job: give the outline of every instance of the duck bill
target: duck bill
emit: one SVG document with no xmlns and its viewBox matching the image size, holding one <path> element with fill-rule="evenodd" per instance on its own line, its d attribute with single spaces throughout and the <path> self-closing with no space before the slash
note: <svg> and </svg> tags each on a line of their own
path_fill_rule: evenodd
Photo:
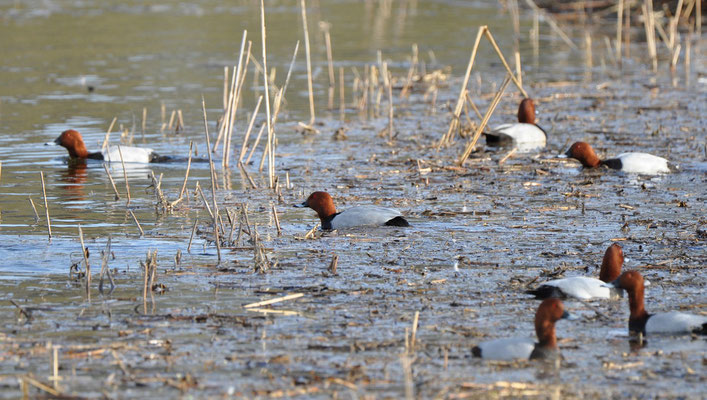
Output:
<svg viewBox="0 0 707 400">
<path fill-rule="evenodd" d="M 306 201 L 304 202 L 303 202 L 299 204 L 294 204 L 293 207 L 298 208 L 304 208 L 308 207 L 308 205 Z"/>
<path fill-rule="evenodd" d="M 44 143 L 45 146 L 55 146 L 60 144 L 60 139 L 58 138 L 54 140 L 49 142 Z"/>
<path fill-rule="evenodd" d="M 573 320 L 577 320 L 579 318 L 577 315 L 569 313 L 568 311 L 564 311 L 561 317 L 561 319 Z"/>
<path fill-rule="evenodd" d="M 611 288 L 621 289 L 619 282 L 619 281 L 618 277 L 616 280 L 609 282 L 606 283 L 601 286 Z"/>
</svg>

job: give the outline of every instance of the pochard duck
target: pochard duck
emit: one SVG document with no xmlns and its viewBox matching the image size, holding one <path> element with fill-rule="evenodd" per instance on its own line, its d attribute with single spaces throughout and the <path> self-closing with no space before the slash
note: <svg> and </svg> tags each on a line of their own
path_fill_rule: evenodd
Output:
<svg viewBox="0 0 707 400">
<path fill-rule="evenodd" d="M 391 226 L 406 227 L 410 225 L 398 210 L 370 205 L 366 205 L 353 207 L 337 214 L 332 197 L 327 192 L 319 191 L 312 193 L 307 200 L 300 204 L 296 204 L 295 207 L 307 207 L 316 211 L 321 221 L 321 228 L 324 230 L 333 230 L 350 228 L 360 226 Z"/>
<path fill-rule="evenodd" d="M 554 298 L 544 300 L 539 306 L 535 315 L 535 329 L 538 340 L 537 344 L 532 338 L 507 338 L 488 341 L 480 343 L 472 349 L 472 354 L 476 357 L 493 360 L 540 359 L 556 360 L 560 356 L 555 333 L 555 324 L 558 320 L 571 318 L 570 314 L 565 311 L 561 300 Z"/>
<path fill-rule="evenodd" d="M 644 305 L 644 280 L 641 274 L 637 271 L 631 270 L 623 273 L 609 285 L 626 290 L 628 294 L 630 314 L 629 321 L 629 334 L 683 334 L 692 333 L 707 334 L 707 316 L 702 316 L 674 311 L 661 313 L 649 314 L 646 311 Z"/>
<path fill-rule="evenodd" d="M 507 144 L 514 145 L 522 151 L 527 151 L 545 147 L 547 136 L 545 131 L 535 123 L 535 107 L 532 98 L 525 98 L 520 103 L 517 116 L 519 123 L 514 123 L 504 124 L 494 127 L 491 132 L 485 134 L 487 144 L 491 146 L 497 146 Z"/>
<path fill-rule="evenodd" d="M 566 156 L 580 161 L 584 168 L 595 168 L 604 165 L 610 168 L 631 174 L 655 175 L 660 174 L 665 174 L 677 169 L 677 167 L 664 158 L 645 153 L 633 152 L 623 153 L 613 158 L 602 160 L 598 157 L 590 145 L 585 142 L 575 142 L 566 153 Z"/>
<path fill-rule="evenodd" d="M 86 147 L 81 134 L 75 130 L 71 129 L 65 131 L 53 142 L 46 144 L 56 144 L 66 148 L 71 159 L 86 160 L 86 159 L 101 160 L 108 162 L 121 162 L 121 151 L 122 153 L 122 161 L 129 163 L 139 163 L 162 162 L 166 161 L 170 158 L 156 154 L 152 149 L 126 146 L 108 146 L 105 150 L 96 152 L 89 152 Z"/>
<path fill-rule="evenodd" d="M 623 251 L 620 245 L 614 243 L 605 251 L 600 270 L 599 279 L 588 277 L 571 277 L 554 280 L 546 282 L 535 289 L 529 290 L 526 293 L 534 295 L 538 299 L 543 299 L 552 297 L 563 298 L 575 298 L 583 300 L 596 299 L 616 299 L 622 295 L 621 289 L 607 287 L 606 284 L 611 282 L 617 278 L 620 274 L 624 259 Z"/>
</svg>

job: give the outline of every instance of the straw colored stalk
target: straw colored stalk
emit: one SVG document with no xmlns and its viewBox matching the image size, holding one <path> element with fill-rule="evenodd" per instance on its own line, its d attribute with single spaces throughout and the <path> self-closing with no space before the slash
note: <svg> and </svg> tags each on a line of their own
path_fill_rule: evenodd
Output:
<svg viewBox="0 0 707 400">
<path fill-rule="evenodd" d="M 393 123 L 394 121 L 394 104 L 392 92 L 392 85 L 388 83 L 388 97 L 389 101 L 388 114 L 388 140 L 392 142 L 395 136 Z M 388 73 L 388 82 L 392 81 L 391 80 L 390 72 L 386 72 Z"/>
<path fill-rule="evenodd" d="M 108 144 L 109 140 L 110 134 L 117 120 L 117 117 L 114 117 L 107 131 L 102 144 L 101 151 L 103 152 L 106 148 Z"/>
<path fill-rule="evenodd" d="M 331 111 L 334 107 L 335 83 L 335 75 L 333 63 L 333 58 L 330 32 L 331 24 L 327 22 L 321 21 L 319 23 L 319 28 L 323 31 L 324 35 L 327 59 L 328 67 L 329 82 L 328 97 L 328 107 Z"/>
<path fill-rule="evenodd" d="M 412 48 L 412 55 L 410 61 L 410 65 L 406 79 L 406 82 L 400 94 L 400 98 L 407 97 L 412 86 L 412 81 L 418 61 L 418 47 L 416 43 L 413 43 Z"/>
<path fill-rule="evenodd" d="M 261 104 L 263 97 L 261 94 L 259 97 L 254 111 L 249 122 L 249 124 L 244 137 L 241 149 L 239 156 L 238 163 L 242 163 L 243 158 L 247 150 L 247 145 L 249 137 L 251 132 Z"/>
<path fill-rule="evenodd" d="M 32 207 L 35 217 L 35 223 L 37 223 L 38 222 L 40 218 L 37 211 L 36 207 L 31 197 L 29 195 L 28 197 L 29 201 Z"/>
<path fill-rule="evenodd" d="M 84 239 L 82 229 L 80 224 L 78 224 L 78 229 L 83 258 L 85 266 L 86 276 L 86 292 L 88 300 L 90 301 L 90 297 L 91 275 L 91 270 L 86 248 L 84 243 Z"/>
<path fill-rule="evenodd" d="M 261 307 L 259 306 L 269 305 L 285 301 L 293 300 L 305 296 L 301 293 L 293 293 L 293 294 L 271 299 L 247 304 L 243 306 L 244 308 Z"/>
<path fill-rule="evenodd" d="M 103 294 L 103 283 L 104 275 L 107 275 L 111 288 L 109 293 L 112 293 L 115 287 L 115 283 L 111 272 L 109 267 L 108 269 L 108 260 L 111 250 L 111 236 L 109 236 L 106 245 L 106 247 L 102 254 L 102 258 L 101 269 L 99 279 L 99 284 L 98 288 L 100 293 Z"/>
<path fill-rule="evenodd" d="M 257 147 L 261 138 L 263 131 L 265 130 L 266 124 L 263 124 L 259 130 L 258 134 L 250 152 L 247 159 L 246 158 L 245 164 L 249 163 Z"/>
<path fill-rule="evenodd" d="M 313 92 L 312 75 L 311 64 L 310 47 L 308 29 L 306 9 L 306 4 L 305 0 L 301 0 L 300 3 L 303 25 L 305 41 L 306 64 L 307 68 L 308 86 L 309 97 L 310 117 L 309 123 L 305 125 L 310 126 L 310 127 L 314 125 L 315 119 L 315 112 Z"/>
<path fill-rule="evenodd" d="M 140 233 L 141 238 L 143 235 L 144 237 L 144 232 L 138 220 L 132 210 L 128 209 L 130 210 L 128 210 Z"/>
<path fill-rule="evenodd" d="M 120 199 L 119 193 L 116 186 L 112 176 L 107 165 L 107 163 L 103 163 L 104 170 L 105 170 L 109 178 L 109 180 L 114 191 L 114 200 L 116 200 L 116 201 Z"/>
<path fill-rule="evenodd" d="M 496 43 L 486 25 L 479 27 L 465 75 L 463 81 L 455 108 L 454 113 L 447 132 L 439 141 L 437 147 L 438 149 L 450 142 L 454 134 L 458 130 L 461 115 L 465 99 L 466 90 L 478 50 L 479 44 L 484 35 L 494 48 L 499 58 L 503 64 L 511 78 L 525 98 L 529 96 L 513 73 Z"/>
<path fill-rule="evenodd" d="M 190 144 L 188 158 L 188 162 L 186 170 L 185 176 L 182 187 L 179 194 L 178 199 L 182 199 L 186 188 L 187 182 L 189 175 L 192 158 L 193 141 L 190 141 Z"/>
<path fill-rule="evenodd" d="M 531 0 L 525 0 L 526 4 L 534 11 L 543 15 L 543 18 L 565 43 L 574 50 L 578 49 L 576 45 L 572 42 L 568 35 L 560 28 L 555 19 L 551 14 L 540 8 Z"/>
<path fill-rule="evenodd" d="M 345 77 L 344 68 L 340 66 L 339 71 L 339 84 L 340 90 L 339 97 L 340 115 L 340 119 L 343 121 L 345 114 L 345 106 L 346 108 L 345 99 Z"/>
<path fill-rule="evenodd" d="M 226 128 L 223 151 L 222 167 L 229 167 L 231 137 L 241 94 L 241 89 L 240 84 L 242 80 L 241 75 L 243 72 L 243 59 L 247 35 L 247 30 L 244 30 L 239 56 L 239 60 L 235 77 L 234 86 L 235 84 L 235 92 L 229 105 L 230 109 L 228 115 L 228 124 L 224 124 Z"/>
<path fill-rule="evenodd" d="M 118 145 L 119 155 L 120 155 L 123 172 L 125 183 L 127 195 L 127 199 L 126 206 L 130 204 L 131 199 L 129 183 L 127 175 L 127 171 L 125 165 L 122 152 L 121 147 L 122 146 Z"/>
<path fill-rule="evenodd" d="M 220 238 L 218 224 L 218 207 L 216 199 L 216 183 L 215 171 L 211 152 L 208 152 L 210 171 L 212 195 L 213 207 L 213 213 L 212 215 L 214 231 L 214 235 L 217 251 L 217 257 L 219 264 L 221 261 Z M 210 140 L 208 130 L 208 123 L 204 98 L 202 97 L 202 106 L 203 118 L 205 133 L 207 148 L 210 148 Z"/>
<path fill-rule="evenodd" d="M 624 0 L 619 0 L 617 10 L 617 29 L 615 47 L 616 45 L 616 53 L 615 57 L 618 62 L 620 67 L 622 64 L 622 52 L 621 54 L 622 46 L 622 30 L 623 26 L 622 22 L 624 6 Z"/>
<path fill-rule="evenodd" d="M 51 241 L 52 236 L 51 227 L 51 223 L 49 214 L 48 203 L 47 199 L 46 192 L 44 177 L 43 171 L 40 171 L 40 175 L 41 179 L 43 196 L 45 211 L 47 223 L 48 236 Z"/>
<path fill-rule="evenodd" d="M 272 211 L 275 224 L 277 229 L 278 235 L 278 236 L 282 236 L 282 232 L 280 224 L 279 219 L 276 208 L 273 204 L 272 209 Z"/>
<path fill-rule="evenodd" d="M 479 126 L 478 126 L 472 139 L 467 145 L 462 155 L 459 160 L 459 164 L 461 167 L 471 154 L 482 132 L 491 116 L 494 111 L 507 87 L 510 82 L 509 78 L 506 78 L 491 103 L 484 117 Z"/>
<path fill-rule="evenodd" d="M 649 52 L 652 62 L 653 69 L 654 73 L 657 72 L 658 63 L 657 56 L 657 52 L 655 40 L 655 22 L 653 10 L 653 5 L 652 0 L 645 0 L 642 6 L 642 10 L 647 43 Z"/>
<path fill-rule="evenodd" d="M 264 4 L 264 0 L 261 0 L 261 27 L 262 39 L 263 75 L 265 95 L 266 107 L 267 140 L 267 147 L 270 149 L 274 140 L 273 135 L 274 133 L 271 124 L 271 116 L 269 92 L 269 86 L 267 68 L 266 34 L 265 11 Z M 269 158 L 269 171 L 268 175 L 269 179 L 269 187 L 274 188 L 274 156 L 271 154 Z M 309 46 L 307 42 L 307 48 Z"/>
</svg>

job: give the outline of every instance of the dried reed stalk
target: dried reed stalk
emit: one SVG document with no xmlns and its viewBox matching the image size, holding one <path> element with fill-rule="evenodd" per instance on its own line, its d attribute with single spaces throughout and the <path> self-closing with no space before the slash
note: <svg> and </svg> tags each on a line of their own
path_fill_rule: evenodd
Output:
<svg viewBox="0 0 707 400">
<path fill-rule="evenodd" d="M 269 92 L 269 86 L 267 70 L 266 32 L 265 15 L 264 0 L 261 0 L 261 22 L 262 44 L 263 70 L 264 88 L 265 92 L 266 110 L 267 136 L 267 148 L 270 150 L 274 140 L 273 136 L 274 134 L 271 124 L 271 116 Z M 274 157 L 271 153 L 268 172 L 269 184 L 270 189 L 274 187 Z M 307 48 L 309 46 L 307 42 Z"/>
<path fill-rule="evenodd" d="M 245 308 L 258 307 L 266 305 L 269 305 L 285 301 L 293 300 L 305 296 L 301 293 L 294 293 L 285 296 L 257 302 L 247 304 L 243 306 Z"/>
<path fill-rule="evenodd" d="M 107 163 L 103 163 L 103 167 L 109 178 L 109 180 L 114 191 L 114 200 L 116 201 L 120 199 L 119 193 L 116 186 L 112 176 L 107 165 Z"/>
<path fill-rule="evenodd" d="M 261 94 L 258 99 L 257 103 L 252 115 L 247 129 L 244 137 L 243 142 L 239 156 L 238 163 L 241 163 L 245 154 L 247 150 L 247 145 L 250 134 L 256 118 L 258 114 L 259 108 L 262 102 L 263 97 Z"/>
<path fill-rule="evenodd" d="M 335 75 L 334 71 L 332 49 L 330 32 L 331 24 L 327 22 L 321 21 L 319 23 L 320 30 L 322 30 L 324 34 L 325 43 L 327 59 L 329 80 L 328 99 L 328 107 L 331 111 L 334 107 L 335 83 Z"/>
<path fill-rule="evenodd" d="M 339 96 L 340 116 L 340 120 L 344 120 L 346 104 L 345 101 L 345 77 L 344 68 L 340 66 L 339 71 L 339 85 L 340 91 Z"/>
<path fill-rule="evenodd" d="M 505 90 L 510 82 L 510 79 L 507 77 L 504 81 L 499 90 L 496 94 L 489 107 L 484 117 L 479 126 L 478 126 L 472 139 L 467 145 L 462 155 L 459 160 L 459 166 L 462 166 L 467 159 L 471 154 L 473 150 L 475 145 L 489 120 L 496 107 L 500 101 Z"/>
<path fill-rule="evenodd" d="M 622 22 L 624 6 L 624 0 L 618 0 L 617 15 L 617 22 L 616 45 L 616 53 L 615 57 L 618 62 L 620 67 L 622 64 L 622 52 L 621 54 L 622 46 L 622 30 L 623 26 Z"/>
<path fill-rule="evenodd" d="M 90 303 L 90 297 L 91 275 L 91 271 L 90 264 L 88 260 L 88 256 L 86 248 L 84 243 L 84 239 L 82 229 L 80 224 L 78 224 L 78 229 L 83 258 L 85 266 L 86 278 L 86 286 L 85 288 L 88 300 Z"/>
<path fill-rule="evenodd" d="M 566 44 L 574 50 L 578 50 L 577 46 L 573 43 L 567 34 L 560 28 L 555 19 L 551 14 L 546 12 L 542 9 L 537 6 L 532 0 L 525 0 L 526 4 L 532 9 L 536 12 L 542 14 L 544 19 L 549 25 L 558 35 Z"/>
<path fill-rule="evenodd" d="M 36 207 L 31 197 L 29 195 L 28 197 L 29 201 L 32 207 L 35 217 L 35 223 L 37 223 L 38 222 L 40 218 L 37 211 Z"/>
<path fill-rule="evenodd" d="M 47 199 L 46 192 L 44 177 L 43 171 L 40 171 L 40 175 L 41 179 L 43 196 L 45 211 L 47 223 L 47 227 L 49 240 L 51 240 L 52 236 L 51 227 L 51 223 L 49 214 L 48 203 Z"/>
<path fill-rule="evenodd" d="M 309 39 L 307 18 L 306 11 L 306 4 L 305 0 L 300 0 L 301 13 L 302 17 L 305 41 L 306 64 L 307 68 L 308 86 L 309 97 L 310 117 L 309 123 L 305 125 L 313 127 L 315 120 L 315 112 L 313 91 L 312 76 L 311 64 L 310 47 Z M 272 187 L 272 181 L 271 183 L 271 189 Z"/>
<path fill-rule="evenodd" d="M 278 235 L 278 236 L 282 236 L 282 232 L 277 211 L 274 205 L 272 207 L 272 212 L 275 224 L 277 229 Z"/>
<path fill-rule="evenodd" d="M 336 275 L 337 273 L 338 262 L 339 256 L 336 254 L 334 254 L 332 258 L 331 262 L 328 268 L 328 272 L 333 275 Z"/>
<path fill-rule="evenodd" d="M 187 252 L 190 253 L 190 251 L 193 239 L 196 229 L 198 220 L 195 220 L 191 231 L 190 238 L 188 243 Z"/>
<path fill-rule="evenodd" d="M 130 210 L 128 210 L 140 233 L 141 238 L 143 235 L 144 237 L 144 232 L 138 220 L 132 210 L 128 209 Z"/>
<path fill-rule="evenodd" d="M 650 57 L 651 57 L 654 74 L 656 73 L 658 64 L 655 37 L 655 19 L 652 0 L 645 0 L 642 6 L 642 10 L 647 43 Z"/>
<path fill-rule="evenodd" d="M 416 43 L 413 43 L 412 48 L 412 55 L 410 61 L 410 65 L 406 79 L 405 85 L 403 87 L 400 94 L 400 98 L 407 97 L 409 91 L 412 86 L 412 81 L 414 74 L 418 61 L 418 47 Z"/>
<path fill-rule="evenodd" d="M 141 133 L 143 140 L 145 135 L 146 125 L 147 111 L 146 107 L 143 107 L 142 117 L 141 128 Z"/>
<path fill-rule="evenodd" d="M 131 199 L 129 183 L 126 169 L 121 148 L 120 144 L 119 146 L 118 144 L 118 148 L 122 166 L 125 183 L 127 195 L 127 199 L 126 206 L 130 204 Z"/>
<path fill-rule="evenodd" d="M 110 134 L 117 120 L 117 117 L 114 117 L 108 129 L 104 138 L 104 140 L 101 147 L 101 152 L 105 151 L 105 150 L 108 145 Z"/>
<path fill-rule="evenodd" d="M 214 229 L 214 237 L 217 250 L 217 255 L 218 263 L 221 263 L 220 237 L 218 223 L 218 207 L 216 199 L 216 182 L 215 171 L 211 152 L 208 152 L 209 159 L 211 183 L 213 206 L 214 207 L 212 216 Z M 203 118 L 205 133 L 207 149 L 210 148 L 210 140 L 208 130 L 208 123 L 205 105 L 205 101 L 202 95 L 202 106 Z"/>
<path fill-rule="evenodd" d="M 109 282 L 111 286 L 109 293 L 112 293 L 115 288 L 115 283 L 112 276 L 110 269 L 108 266 L 108 259 L 110 255 L 111 251 L 111 236 L 109 236 L 107 242 L 106 247 L 102 254 L 102 261 L 100 274 L 99 279 L 99 283 L 98 290 L 99 288 L 99 293 L 103 294 L 103 283 L 104 275 L 107 275 Z"/>
<path fill-rule="evenodd" d="M 189 175 L 192 158 L 192 155 L 193 141 L 190 141 L 190 144 L 188 158 L 188 162 L 185 175 L 184 181 L 179 194 L 178 199 L 182 199 L 186 188 L 187 182 Z"/>
<path fill-rule="evenodd" d="M 388 98 L 389 102 L 388 113 L 388 139 L 391 143 L 394 138 L 395 138 L 393 122 L 394 120 L 394 104 L 392 92 L 392 84 L 388 84 Z M 388 70 L 388 80 L 390 83 L 392 76 L 391 78 L 390 73 Z"/>
<path fill-rule="evenodd" d="M 224 167 L 228 167 L 229 165 L 231 139 L 236 115 L 242 91 L 242 83 L 245 77 L 247 70 L 243 72 L 243 59 L 247 34 L 247 30 L 244 30 L 236 76 L 236 92 L 232 101 L 230 115 L 228 120 L 229 122 L 225 136 L 224 147 L 224 153 L 222 162 Z"/>
</svg>

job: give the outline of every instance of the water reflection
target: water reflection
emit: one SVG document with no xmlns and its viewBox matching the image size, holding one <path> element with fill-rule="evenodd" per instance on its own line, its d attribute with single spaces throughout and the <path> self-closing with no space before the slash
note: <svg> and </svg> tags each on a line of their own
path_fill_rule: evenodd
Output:
<svg viewBox="0 0 707 400">
<path fill-rule="evenodd" d="M 86 161 L 84 160 L 70 160 L 67 165 L 67 169 L 61 176 L 60 181 L 64 182 L 67 184 L 60 186 L 64 188 L 69 195 L 66 199 L 74 201 L 81 201 L 85 200 L 84 183 L 85 185 L 88 175 Z"/>
</svg>

